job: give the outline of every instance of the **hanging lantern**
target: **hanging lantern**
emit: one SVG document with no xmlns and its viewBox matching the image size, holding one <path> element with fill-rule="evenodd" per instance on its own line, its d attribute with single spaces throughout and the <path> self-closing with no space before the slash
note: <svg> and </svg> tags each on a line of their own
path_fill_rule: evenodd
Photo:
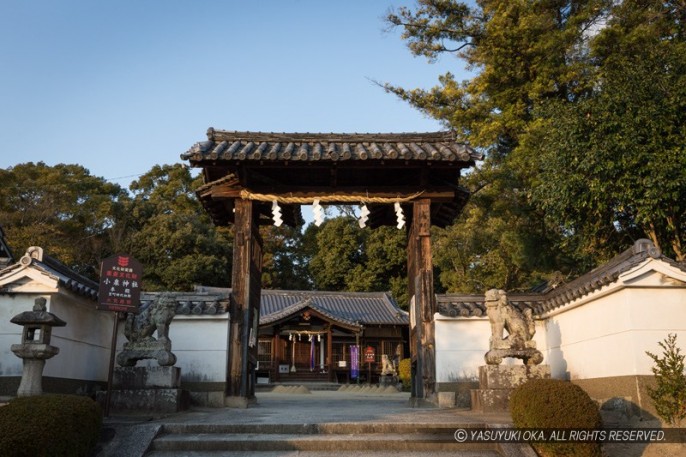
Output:
<svg viewBox="0 0 686 457">
<path fill-rule="evenodd" d="M 318 337 L 318 342 L 321 342 L 321 334 L 319 334 Z"/>
<path fill-rule="evenodd" d="M 369 216 L 370 212 L 366 205 L 367 204 L 363 204 L 361 208 L 360 217 L 358 221 L 360 228 L 364 228 L 366 227 L 366 223 L 368 219 L 368 214 Z"/>
<path fill-rule="evenodd" d="M 403 211 L 399 202 L 395 202 L 394 206 L 396 215 L 397 217 L 397 227 L 398 229 L 402 229 L 404 227 L 405 223 L 405 218 L 403 214 Z"/>
<path fill-rule="evenodd" d="M 314 222 L 316 226 L 320 226 L 324 221 L 324 217 L 323 208 L 320 206 L 319 199 L 315 199 L 313 202 L 313 206 Z"/>
<path fill-rule="evenodd" d="M 272 203 L 272 214 L 274 225 L 277 227 L 281 226 L 283 222 L 282 217 L 281 209 L 278 203 L 275 199 Z"/>
<path fill-rule="evenodd" d="M 291 334 L 293 333 L 289 334 L 289 341 L 292 341 L 293 339 L 293 334 Z"/>
</svg>

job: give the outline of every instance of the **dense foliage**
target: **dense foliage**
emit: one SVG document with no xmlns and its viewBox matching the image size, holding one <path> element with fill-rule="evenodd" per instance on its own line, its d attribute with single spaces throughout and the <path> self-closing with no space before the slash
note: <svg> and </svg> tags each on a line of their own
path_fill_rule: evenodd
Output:
<svg viewBox="0 0 686 457">
<path fill-rule="evenodd" d="M 89 171 L 78 165 L 63 165 L 49 166 L 41 162 L 20 164 L 8 169 L 0 169 L 0 222 L 14 254 L 21 257 L 29 246 L 39 246 L 78 272 L 94 278 L 99 271 L 100 260 L 111 252 L 113 244 L 116 244 L 117 221 L 123 216 L 128 199 L 126 191 L 116 184 L 109 183 L 102 178 L 90 175 Z"/>
<path fill-rule="evenodd" d="M 202 184 L 201 178 L 193 179 L 188 168 L 180 164 L 156 166 L 131 184 L 132 198 L 123 221 L 126 225 L 125 237 L 121 242 L 125 250 L 138 259 L 144 266 L 143 286 L 147 290 L 190 290 L 194 284 L 222 287 L 228 287 L 230 283 L 233 236 L 228 229 L 215 227 L 194 194 L 195 189 Z"/>
<path fill-rule="evenodd" d="M 306 230 L 305 238 L 314 238 L 315 245 L 310 250 L 312 254 L 309 264 L 309 272 L 313 279 L 314 288 L 321 290 L 370 291 L 391 291 L 400 305 L 406 307 L 409 302 L 407 295 L 406 265 L 407 261 L 405 231 L 390 227 L 382 227 L 372 230 L 359 228 L 357 221 L 352 216 L 340 216 L 328 220 L 321 226 L 310 225 Z"/>
<path fill-rule="evenodd" d="M 403 390 L 408 391 L 411 389 L 412 374 L 411 371 L 411 359 L 406 358 L 401 360 L 400 361 L 398 367 L 398 376 L 403 386 Z"/>
<path fill-rule="evenodd" d="M 88 397 L 69 395 L 44 395 L 16 398 L 0 409 L 0 455 L 22 457 L 76 457 L 89 455 L 97 443 L 101 433 L 102 415 L 100 406 Z"/>
<path fill-rule="evenodd" d="M 514 389 L 509 401 L 511 415 L 515 427 L 526 429 L 576 429 L 595 430 L 600 429 L 602 422 L 598 407 L 585 391 L 578 386 L 566 381 L 551 379 L 531 379 Z M 531 443 L 542 455 L 560 456 L 599 457 L 601 453 L 599 443 L 588 443 L 569 442 L 565 443 Z"/>
<path fill-rule="evenodd" d="M 193 178 L 188 168 L 182 164 L 155 166 L 130 184 L 129 192 L 92 175 L 79 165 L 51 165 L 27 163 L 0 172 L 9 185 L 0 188 L 0 220 L 9 244 L 19 256 L 31 245 L 37 245 L 75 270 L 97 281 L 100 261 L 113 253 L 128 252 L 144 265 L 143 288 L 147 290 L 191 290 L 195 284 L 229 288 L 231 281 L 233 227 L 215 227 L 194 193 L 202 183 L 201 177 Z M 391 291 L 401 305 L 407 304 L 405 231 L 388 227 L 372 230 L 358 228 L 352 208 L 346 208 L 343 215 L 330 218 L 320 227 L 313 225 L 303 228 L 264 226 L 260 228 L 264 253 L 262 283 L 265 288 L 299 290 Z"/>
<path fill-rule="evenodd" d="M 414 8 L 402 7 L 387 16 L 390 25 L 401 29 L 411 51 L 432 60 L 451 55 L 465 63 L 475 76 L 461 83 L 450 73 L 440 76 L 438 85 L 430 89 L 408 89 L 385 83 L 385 88 L 455 131 L 459 138 L 486 152 L 486 160 L 463 181 L 474 194 L 464 213 L 454 226 L 437 233 L 437 259 L 443 285 L 451 291 L 481 292 L 490 287 L 525 289 L 554 275 L 577 276 L 629 246 L 635 238 L 649 237 L 668 255 L 684 261 L 686 186 L 686 152 L 683 140 L 686 97 L 684 64 L 686 57 L 683 2 L 648 0 L 558 0 L 533 2 L 526 0 L 482 0 L 472 4 L 450 0 L 418 0 Z"/>
<path fill-rule="evenodd" d="M 655 387 L 648 387 L 649 395 L 653 401 L 656 410 L 659 416 L 668 424 L 679 426 L 686 416 L 686 386 L 685 357 L 676 343 L 676 334 L 669 334 L 665 341 L 658 343 L 663 350 L 662 357 L 650 352 L 645 353 L 656 363 L 652 370 L 655 377 Z"/>
</svg>

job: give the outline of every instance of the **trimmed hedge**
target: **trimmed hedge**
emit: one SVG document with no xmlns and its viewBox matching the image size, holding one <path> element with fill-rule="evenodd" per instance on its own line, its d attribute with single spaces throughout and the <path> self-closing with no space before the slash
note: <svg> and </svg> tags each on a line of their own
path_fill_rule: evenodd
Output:
<svg viewBox="0 0 686 457">
<path fill-rule="evenodd" d="M 398 367 L 398 376 L 403 386 L 403 390 L 410 390 L 411 386 L 411 359 L 407 358 L 400 360 Z"/>
<path fill-rule="evenodd" d="M 569 382 L 552 379 L 531 379 L 514 390 L 509 401 L 511 414 L 514 425 L 518 428 L 557 429 L 599 429 L 602 425 L 602 420 L 597 405 L 582 388 Z M 602 456 L 600 443 L 530 443 L 540 455 L 551 456 L 598 457 Z"/>
<path fill-rule="evenodd" d="M 16 398 L 7 405 L 0 408 L 0 455 L 22 457 L 48 456 L 52 457 L 73 456 L 87 456 L 97 443 L 101 433 L 102 415 L 100 406 L 90 398 L 76 395 L 42 395 Z"/>
</svg>

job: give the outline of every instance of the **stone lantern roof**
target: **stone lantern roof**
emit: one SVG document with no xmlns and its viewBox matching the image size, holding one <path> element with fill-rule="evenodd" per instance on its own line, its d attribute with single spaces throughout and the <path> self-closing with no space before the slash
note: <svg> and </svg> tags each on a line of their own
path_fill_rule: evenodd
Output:
<svg viewBox="0 0 686 457">
<path fill-rule="evenodd" d="M 32 311 L 25 311 L 13 317 L 9 322 L 19 325 L 33 325 L 54 326 L 59 327 L 66 326 L 66 322 L 62 320 L 52 313 L 46 311 L 45 299 L 37 298 Z"/>
</svg>

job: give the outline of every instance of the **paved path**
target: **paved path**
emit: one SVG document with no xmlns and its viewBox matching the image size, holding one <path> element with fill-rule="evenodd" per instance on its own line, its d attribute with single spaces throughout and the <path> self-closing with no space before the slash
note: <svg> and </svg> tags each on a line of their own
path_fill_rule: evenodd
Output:
<svg viewBox="0 0 686 457">
<path fill-rule="evenodd" d="M 314 391 L 309 394 L 258 393 L 258 403 L 246 409 L 216 408 L 194 408 L 186 412 L 155 418 L 150 416 L 122 417 L 114 416 L 105 420 L 105 428 L 115 436 L 99 450 L 97 457 L 141 456 L 162 425 L 169 424 L 208 424 L 220 426 L 230 424 L 305 424 L 356 423 L 363 427 L 367 424 L 412 424 L 418 427 L 435 425 L 444 427 L 453 424 L 510 424 L 510 417 L 506 414 L 480 414 L 465 410 L 430 408 L 412 408 L 409 404 L 409 393 L 376 395 L 328 391 Z"/>
</svg>

